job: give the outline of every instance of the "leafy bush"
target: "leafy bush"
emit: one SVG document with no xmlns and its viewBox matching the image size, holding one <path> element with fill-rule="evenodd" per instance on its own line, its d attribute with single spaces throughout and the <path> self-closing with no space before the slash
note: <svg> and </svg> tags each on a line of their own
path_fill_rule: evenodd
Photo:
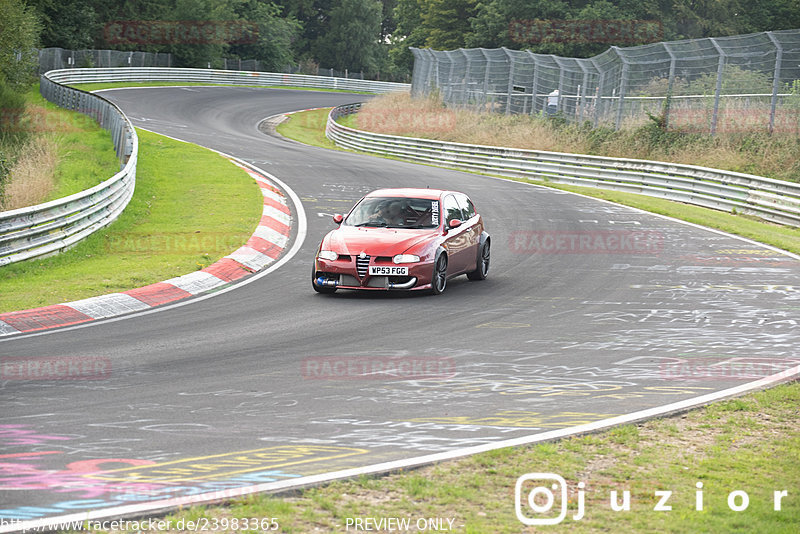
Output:
<svg viewBox="0 0 800 534">
<path fill-rule="evenodd" d="M 4 138 L 10 134 L 17 134 L 22 130 L 21 126 L 23 117 L 25 110 L 25 99 L 23 95 L 9 87 L 1 78 L 0 81 L 0 131 Z"/>
</svg>

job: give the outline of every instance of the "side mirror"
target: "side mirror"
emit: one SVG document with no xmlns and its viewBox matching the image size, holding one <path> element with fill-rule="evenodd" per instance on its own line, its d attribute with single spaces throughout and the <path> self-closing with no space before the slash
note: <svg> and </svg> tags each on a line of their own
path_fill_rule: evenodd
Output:
<svg viewBox="0 0 800 534">
<path fill-rule="evenodd" d="M 340 214 L 337 214 L 333 215 L 333 222 L 338 225 L 341 224 L 343 220 L 343 216 Z"/>
<path fill-rule="evenodd" d="M 450 229 L 454 229 L 460 227 L 462 223 L 462 221 L 458 219 L 451 219 L 453 220 L 449 221 L 448 225 Z"/>
</svg>

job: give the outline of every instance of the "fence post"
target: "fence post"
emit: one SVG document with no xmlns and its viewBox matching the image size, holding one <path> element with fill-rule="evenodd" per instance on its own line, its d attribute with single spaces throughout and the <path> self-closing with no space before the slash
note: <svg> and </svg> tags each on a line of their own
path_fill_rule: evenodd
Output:
<svg viewBox="0 0 800 534">
<path fill-rule="evenodd" d="M 721 91 L 721 86 L 725 60 L 725 53 L 714 38 L 708 38 L 716 49 L 719 55 L 719 60 L 717 74 L 712 121 L 710 133 L 712 137 L 715 136 L 717 124 L 719 107 L 719 103 Z"/>
<path fill-rule="evenodd" d="M 602 97 L 603 86 L 605 78 L 605 71 L 601 70 L 595 58 L 590 58 L 590 61 L 598 74 L 598 84 L 595 93 L 594 112 L 593 127 L 597 128 L 601 111 Z"/>
<path fill-rule="evenodd" d="M 513 90 L 514 72 L 514 59 L 511 53 L 507 48 L 503 47 L 502 49 L 508 58 L 509 62 L 509 75 L 507 91 L 507 96 L 505 114 L 509 115 L 511 111 L 511 102 Z"/>
<path fill-rule="evenodd" d="M 454 99 L 453 95 L 455 86 L 455 61 L 452 56 L 452 51 L 445 52 L 450 63 L 450 69 L 448 75 L 448 89 L 442 96 L 443 102 L 452 103 Z"/>
<path fill-rule="evenodd" d="M 483 48 L 480 48 L 480 51 L 484 57 L 485 61 L 484 72 L 484 83 L 483 87 L 484 107 L 485 108 L 488 101 L 489 74 L 490 71 L 489 68 L 490 61 L 488 56 Z"/>
<path fill-rule="evenodd" d="M 776 47 L 776 57 L 773 80 L 773 85 L 771 99 L 769 125 L 769 133 L 772 134 L 774 130 L 774 124 L 777 100 L 777 96 L 780 82 L 780 71 L 782 63 L 783 48 L 779 41 L 774 36 L 772 30 L 765 33 Z"/>
<path fill-rule="evenodd" d="M 669 124 L 669 117 L 670 113 L 676 65 L 676 57 L 666 42 L 663 42 L 662 45 L 668 53 L 670 57 L 670 64 L 668 81 L 668 85 L 664 109 L 664 128 L 667 129 Z"/>
<path fill-rule="evenodd" d="M 464 83 L 464 91 L 462 101 L 462 107 L 465 108 L 467 107 L 469 101 L 470 91 L 470 84 L 472 64 L 470 57 L 462 47 L 459 50 L 465 58 L 466 63 L 466 67 Z"/>
<path fill-rule="evenodd" d="M 557 89 L 558 89 L 557 111 L 560 111 L 566 107 L 563 102 L 565 101 L 563 89 L 563 83 L 565 70 L 563 64 L 559 61 L 559 57 L 551 54 L 550 56 L 559 68 L 559 77 Z"/>
<path fill-rule="evenodd" d="M 531 115 L 535 115 L 537 107 L 536 104 L 537 92 L 539 73 L 539 64 L 534 53 L 528 50 L 528 54 L 530 55 L 534 62 L 534 71 L 532 85 L 532 94 Z"/>
<path fill-rule="evenodd" d="M 615 124 L 615 130 L 619 130 L 621 126 L 622 117 L 627 86 L 629 66 L 628 60 L 621 54 L 617 46 L 612 46 L 611 48 L 623 63 L 620 84 L 620 89 Z"/>
<path fill-rule="evenodd" d="M 434 90 L 431 72 L 433 61 L 430 48 L 420 49 L 420 56 L 424 55 L 424 60 L 422 63 L 421 68 L 424 73 L 421 77 L 421 89 L 423 94 L 429 94 Z"/>
<path fill-rule="evenodd" d="M 584 60 L 580 59 L 576 61 L 583 72 L 583 78 L 580 91 L 578 96 L 579 100 L 578 117 L 578 121 L 579 125 L 583 120 L 583 118 L 585 107 L 585 96 L 588 84 L 588 80 L 589 74 L 588 70 L 584 64 Z"/>
</svg>

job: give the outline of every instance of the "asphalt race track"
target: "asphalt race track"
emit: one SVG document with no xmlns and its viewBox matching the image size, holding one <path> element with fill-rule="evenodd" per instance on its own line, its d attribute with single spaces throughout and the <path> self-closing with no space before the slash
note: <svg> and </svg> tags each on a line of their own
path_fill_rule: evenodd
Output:
<svg viewBox="0 0 800 534">
<path fill-rule="evenodd" d="M 553 190 L 471 174 L 310 147 L 259 132 L 261 119 L 281 112 L 364 100 L 362 95 L 248 88 L 193 87 L 118 90 L 104 93 L 123 108 L 136 125 L 234 155 L 281 179 L 301 198 L 309 227 L 300 251 L 279 269 L 239 289 L 155 313 L 0 341 L 0 356 L 9 358 L 95 358 L 109 363 L 109 374 L 100 381 L 4 381 L 0 393 L 0 519 L 38 519 L 311 475 L 497 442 L 581 424 L 696 397 L 746 383 L 729 365 L 731 361 L 757 363 L 747 368 L 751 380 L 798 364 L 800 293 L 796 285 L 800 262 L 766 247 L 627 208 Z M 468 193 L 484 217 L 493 240 L 490 276 L 484 283 L 454 279 L 443 296 L 339 292 L 329 297 L 312 292 L 309 273 L 317 244 L 332 224 L 330 215 L 345 211 L 365 192 L 385 186 L 452 188 Z M 428 375 L 330 374 L 334 363 L 392 362 L 419 365 Z"/>
</svg>

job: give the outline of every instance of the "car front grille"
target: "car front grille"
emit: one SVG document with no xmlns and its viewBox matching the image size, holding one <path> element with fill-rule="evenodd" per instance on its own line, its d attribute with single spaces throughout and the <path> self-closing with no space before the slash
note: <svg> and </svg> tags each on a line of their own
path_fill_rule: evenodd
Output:
<svg viewBox="0 0 800 534">
<path fill-rule="evenodd" d="M 362 257 L 358 256 L 356 260 L 356 264 L 357 270 L 359 277 L 363 279 L 367 275 L 369 268 L 370 256 L 366 255 L 368 256 Z"/>
</svg>

